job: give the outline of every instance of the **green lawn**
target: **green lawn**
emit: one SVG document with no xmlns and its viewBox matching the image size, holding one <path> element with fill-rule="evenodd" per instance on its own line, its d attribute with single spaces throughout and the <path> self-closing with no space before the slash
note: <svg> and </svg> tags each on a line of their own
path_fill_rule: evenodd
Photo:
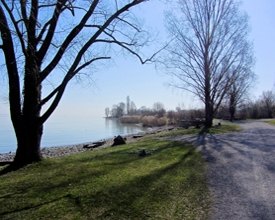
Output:
<svg viewBox="0 0 275 220">
<path fill-rule="evenodd" d="M 225 133 L 238 132 L 242 130 L 243 130 L 239 125 L 231 123 L 225 123 L 220 126 L 218 126 L 216 125 L 210 128 L 205 128 L 203 127 L 199 129 L 196 129 L 194 126 L 187 129 L 181 129 L 173 131 L 166 132 L 162 132 L 148 136 L 149 137 L 161 137 L 168 136 L 187 135 L 191 135 L 210 134 L 216 134 Z"/>
<path fill-rule="evenodd" d="M 201 156 L 191 145 L 180 142 L 149 139 L 145 141 L 140 141 L 131 144 L 93 151 L 52 159 L 46 159 L 39 163 L 32 164 L 17 171 L 0 176 L 0 219 L 128 219 L 207 219 L 211 201 L 205 175 L 206 165 Z M 131 154 L 127 152 L 137 152 L 139 149 L 154 149 L 153 154 L 141 157 L 136 154 Z"/>
<path fill-rule="evenodd" d="M 271 125 L 275 125 L 275 120 L 269 120 L 265 122 L 269 124 Z"/>
</svg>

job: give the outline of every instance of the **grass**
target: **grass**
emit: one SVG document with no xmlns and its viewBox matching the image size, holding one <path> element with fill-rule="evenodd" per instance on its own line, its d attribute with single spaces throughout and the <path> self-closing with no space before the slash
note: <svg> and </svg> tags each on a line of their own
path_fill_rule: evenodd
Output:
<svg viewBox="0 0 275 220">
<path fill-rule="evenodd" d="M 141 141 L 123 146 L 114 147 L 96 151 L 91 151 L 53 159 L 46 159 L 39 163 L 32 164 L 15 172 L 0 176 L 0 219 L 207 219 L 210 205 L 210 198 L 205 173 L 206 165 L 201 156 L 190 144 L 180 142 L 149 139 L 145 141 Z M 143 157 L 127 152 L 134 152 L 144 148 L 148 150 L 153 148 L 154 154 Z"/>
<path fill-rule="evenodd" d="M 265 122 L 269 124 L 271 125 L 275 125 L 275 120 L 269 120 Z"/>
<path fill-rule="evenodd" d="M 166 132 L 162 132 L 148 136 L 151 137 L 161 137 L 168 136 L 187 135 L 191 135 L 210 134 L 218 134 L 225 133 L 238 132 L 242 130 L 242 129 L 239 125 L 235 124 L 227 123 L 229 124 L 223 124 L 220 126 L 214 126 L 210 128 L 205 128 L 203 127 L 199 129 L 196 129 L 194 126 L 189 128 L 190 129 L 183 129 L 172 131 Z"/>
</svg>

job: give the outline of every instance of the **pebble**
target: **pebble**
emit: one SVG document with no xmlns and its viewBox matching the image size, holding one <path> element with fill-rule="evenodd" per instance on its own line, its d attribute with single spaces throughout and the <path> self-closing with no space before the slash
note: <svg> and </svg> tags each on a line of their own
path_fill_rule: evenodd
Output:
<svg viewBox="0 0 275 220">
<path fill-rule="evenodd" d="M 56 147 L 42 148 L 41 151 L 43 158 L 51 158 L 64 156 L 81 152 L 90 151 L 94 149 L 87 149 L 83 148 L 84 144 L 91 144 L 92 142 L 91 143 L 87 143 L 75 145 L 67 146 Z M 13 161 L 13 160 L 15 156 L 15 152 L 9 152 L 11 153 L 6 153 L 0 154 L 0 162 L 2 162 Z M 110 140 L 106 140 L 106 144 L 103 145 L 95 149 L 100 149 L 105 148 L 111 146 L 113 139 L 108 139 Z"/>
</svg>

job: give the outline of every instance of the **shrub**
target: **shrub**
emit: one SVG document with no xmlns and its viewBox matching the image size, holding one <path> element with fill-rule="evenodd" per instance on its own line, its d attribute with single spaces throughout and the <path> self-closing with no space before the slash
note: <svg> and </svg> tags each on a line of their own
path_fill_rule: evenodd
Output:
<svg viewBox="0 0 275 220">
<path fill-rule="evenodd" d="M 122 123 L 140 123 L 141 116 L 134 115 L 132 116 L 122 116 L 120 119 Z"/>
<path fill-rule="evenodd" d="M 139 115 L 132 116 L 126 115 L 128 116 L 122 116 L 120 119 L 122 123 L 142 123 L 144 127 L 148 127 L 165 126 L 167 123 L 167 118 L 165 117 L 158 118 L 157 116 L 151 116 L 153 115 L 147 116 L 137 116 Z"/>
<path fill-rule="evenodd" d="M 158 126 L 165 126 L 167 123 L 167 119 L 164 117 L 160 118 L 158 120 Z"/>
<path fill-rule="evenodd" d="M 141 121 L 141 123 L 142 123 L 144 127 L 151 127 L 162 126 L 166 125 L 167 121 L 166 118 L 163 117 L 158 119 L 157 117 L 153 116 L 144 116 Z"/>
</svg>

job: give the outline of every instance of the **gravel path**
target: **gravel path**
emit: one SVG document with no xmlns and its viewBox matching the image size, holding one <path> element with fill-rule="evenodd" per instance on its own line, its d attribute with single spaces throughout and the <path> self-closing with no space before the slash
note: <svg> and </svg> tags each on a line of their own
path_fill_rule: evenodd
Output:
<svg viewBox="0 0 275 220">
<path fill-rule="evenodd" d="M 240 123 L 244 130 L 238 133 L 211 135 L 189 136 L 174 137 L 173 139 L 191 142 L 203 152 L 209 165 L 208 168 L 208 182 L 215 201 L 214 200 L 213 214 L 210 220 L 239 220 L 274 220 L 275 218 L 275 126 L 272 126 L 262 121 L 253 121 Z"/>
</svg>

